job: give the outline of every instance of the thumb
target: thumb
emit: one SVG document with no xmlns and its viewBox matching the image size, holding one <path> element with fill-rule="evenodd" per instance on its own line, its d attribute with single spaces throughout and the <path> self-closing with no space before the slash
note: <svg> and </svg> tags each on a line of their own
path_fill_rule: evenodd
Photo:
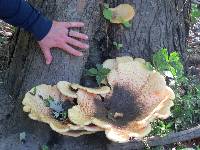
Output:
<svg viewBox="0 0 200 150">
<path fill-rule="evenodd" d="M 51 64 L 53 57 L 52 56 L 49 48 L 46 48 L 42 50 L 46 61 L 46 64 L 49 64 L 47 65 Z"/>
</svg>

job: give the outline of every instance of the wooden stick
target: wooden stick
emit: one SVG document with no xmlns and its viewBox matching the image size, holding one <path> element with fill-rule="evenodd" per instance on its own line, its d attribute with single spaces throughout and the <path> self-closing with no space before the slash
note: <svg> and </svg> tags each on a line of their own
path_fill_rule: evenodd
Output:
<svg viewBox="0 0 200 150">
<path fill-rule="evenodd" d="M 189 140 L 200 137 L 200 125 L 197 125 L 199 126 L 190 129 L 174 133 L 172 133 L 164 137 L 153 137 L 149 138 L 144 142 L 145 141 L 140 141 L 136 140 L 129 143 L 112 143 L 107 145 L 107 149 L 110 150 L 127 150 L 140 149 L 144 148 L 148 146 L 148 147 L 157 146 L 165 145 L 173 143 L 186 141 Z"/>
</svg>

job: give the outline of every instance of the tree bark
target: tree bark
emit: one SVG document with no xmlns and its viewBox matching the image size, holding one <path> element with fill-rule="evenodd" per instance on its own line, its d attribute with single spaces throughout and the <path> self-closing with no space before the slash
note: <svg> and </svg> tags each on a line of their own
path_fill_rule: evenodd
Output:
<svg viewBox="0 0 200 150">
<path fill-rule="evenodd" d="M 112 46 L 112 51 L 111 55 L 112 57 L 124 55 L 129 55 L 137 57 L 141 57 L 147 59 L 151 58 L 152 54 L 161 49 L 162 48 L 168 48 L 169 52 L 173 51 L 177 51 L 183 54 L 186 47 L 186 39 L 189 28 L 189 23 L 188 25 L 189 17 L 189 1 L 185 0 L 181 1 L 177 0 L 135 0 L 132 4 L 132 1 L 124 0 L 117 0 L 119 1 L 112 0 L 108 0 L 114 7 L 120 3 L 129 3 L 135 6 L 136 11 L 136 15 L 132 23 L 131 28 L 127 28 L 116 26 L 111 25 L 109 28 L 109 36 L 111 40 L 119 43 L 123 43 L 123 47 L 120 51 L 116 51 Z"/>
<path fill-rule="evenodd" d="M 110 142 L 105 139 L 104 135 L 100 133 L 94 135 L 82 136 L 79 138 L 63 137 L 51 132 L 48 126 L 38 122 L 30 120 L 22 111 L 22 106 L 21 101 L 26 91 L 39 84 L 54 84 L 62 80 L 79 83 L 90 86 L 92 81 L 83 75 L 84 69 L 93 66 L 97 63 L 102 63 L 105 59 L 127 55 L 149 59 L 155 51 L 165 47 L 170 51 L 178 51 L 183 55 L 186 48 L 186 38 L 188 30 L 188 23 L 189 7 L 190 1 L 186 0 L 104 0 L 39 0 L 37 1 L 33 1 L 34 5 L 41 10 L 52 19 L 63 21 L 84 21 L 86 27 L 82 31 L 89 35 L 90 50 L 85 52 L 84 56 L 80 58 L 71 56 L 61 51 L 56 51 L 52 50 L 54 59 L 52 65 L 45 65 L 43 61 L 43 57 L 37 44 L 29 33 L 27 33 L 20 29 L 15 35 L 10 51 L 12 57 L 10 61 L 10 67 L 7 76 L 7 85 L 10 95 L 12 95 L 13 100 L 11 105 L 14 106 L 8 117 L 2 121 L 3 126 L 0 126 L 2 134 L 15 133 L 25 130 L 35 135 L 39 138 L 45 138 L 47 142 L 51 145 L 53 149 L 106 149 L 106 145 Z M 101 6 L 105 2 L 111 4 L 113 7 L 122 3 L 128 3 L 134 6 L 136 10 L 136 15 L 133 20 L 131 28 L 125 28 L 120 25 L 111 24 L 103 19 Z M 122 50 L 116 50 L 111 43 L 114 41 L 124 44 Z"/>
</svg>

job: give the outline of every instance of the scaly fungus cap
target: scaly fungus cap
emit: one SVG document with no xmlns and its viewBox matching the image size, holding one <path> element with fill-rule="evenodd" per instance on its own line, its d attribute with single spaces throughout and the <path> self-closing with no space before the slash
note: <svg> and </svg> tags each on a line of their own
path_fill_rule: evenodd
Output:
<svg viewBox="0 0 200 150">
<path fill-rule="evenodd" d="M 60 92 L 57 88 L 57 86 L 54 86 L 42 84 L 33 88 L 28 92 L 26 93 L 25 97 L 22 102 L 24 106 L 23 109 L 24 111 L 29 113 L 29 117 L 34 120 L 36 120 L 49 124 L 52 129 L 57 132 L 64 135 L 79 136 L 77 135 L 90 134 L 98 131 L 102 131 L 102 128 L 101 128 L 87 124 L 89 126 L 82 126 L 74 124 L 68 119 L 64 121 L 59 121 L 54 118 L 52 114 L 52 110 L 48 107 L 45 106 L 45 99 L 49 99 L 49 96 L 53 98 L 54 100 L 65 101 L 71 101 L 71 98 L 64 96 Z"/>
<path fill-rule="evenodd" d="M 111 69 L 111 71 L 107 77 L 108 83 L 111 87 L 112 91 L 108 93 L 104 98 L 99 94 L 90 93 L 84 90 L 78 90 L 77 94 L 78 98 L 77 102 L 80 107 L 80 109 L 86 116 L 90 116 L 92 119 L 92 123 L 106 130 L 106 134 L 108 138 L 114 141 L 119 142 L 127 142 L 132 137 L 142 137 L 148 134 L 151 131 L 150 122 L 157 118 L 165 118 L 169 117 L 170 113 L 170 108 L 173 104 L 174 94 L 172 90 L 168 87 L 166 85 L 164 77 L 157 72 L 148 70 L 143 59 L 134 59 L 131 57 L 119 57 L 114 60 L 107 60 L 104 65 Z"/>
<path fill-rule="evenodd" d="M 90 134 L 99 131 L 105 131 L 106 135 L 110 140 L 118 142 L 128 142 L 132 137 L 139 138 L 146 136 L 151 130 L 150 122 L 157 118 L 165 119 L 170 116 L 170 107 L 174 105 L 172 100 L 175 98 L 173 91 L 166 84 L 164 77 L 159 73 L 153 70 L 148 70 L 145 60 L 138 58 L 133 59 L 132 57 L 125 56 L 107 60 L 103 64 L 104 68 L 108 68 L 111 70 L 103 84 L 109 85 L 98 88 L 89 88 L 63 81 L 58 82 L 56 86 L 42 85 L 36 87 L 37 89 L 35 95 L 33 95 L 34 89 L 27 93 L 23 101 L 24 106 L 23 110 L 29 113 L 29 117 L 32 119 L 48 123 L 52 129 L 63 135 L 78 136 L 85 134 Z M 50 96 L 57 100 L 64 101 L 68 101 L 72 102 L 76 99 L 77 104 L 68 110 L 68 120 L 63 122 L 57 120 L 52 117 L 50 108 L 45 107 L 43 100 Z"/>
</svg>

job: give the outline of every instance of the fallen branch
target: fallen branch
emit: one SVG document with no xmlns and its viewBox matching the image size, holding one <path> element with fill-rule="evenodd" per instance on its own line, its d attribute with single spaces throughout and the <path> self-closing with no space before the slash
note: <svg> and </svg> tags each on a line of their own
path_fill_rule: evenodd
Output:
<svg viewBox="0 0 200 150">
<path fill-rule="evenodd" d="M 180 132 L 172 133 L 164 137 L 156 137 L 148 138 L 145 142 L 143 141 L 136 141 L 136 140 L 129 143 L 117 144 L 119 143 L 112 143 L 107 145 L 108 150 L 125 150 L 142 149 L 148 146 L 149 147 L 156 146 L 167 145 L 172 143 L 181 142 L 189 140 L 200 137 L 200 124 L 199 126 L 186 130 Z"/>
</svg>

